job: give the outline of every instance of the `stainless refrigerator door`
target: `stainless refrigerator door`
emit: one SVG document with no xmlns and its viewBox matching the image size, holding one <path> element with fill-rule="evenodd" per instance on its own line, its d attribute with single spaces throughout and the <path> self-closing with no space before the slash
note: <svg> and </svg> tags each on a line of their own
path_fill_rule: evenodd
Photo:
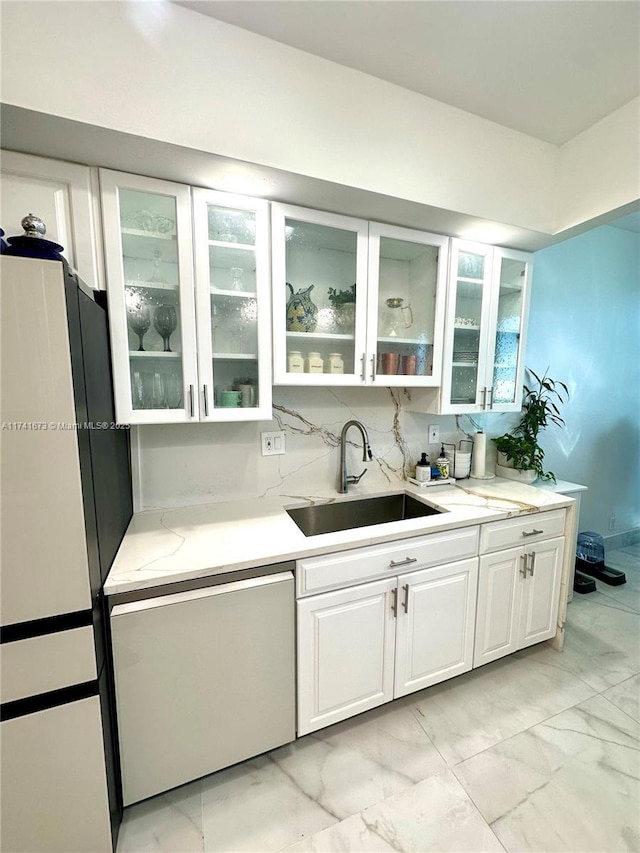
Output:
<svg viewBox="0 0 640 853">
<path fill-rule="evenodd" d="M 3 626 L 91 608 L 82 491 L 65 301 L 63 266 L 57 262 L 2 256 L 0 294 L 2 415 L 1 486 L 2 528 L 2 589 L 1 620 Z"/>
</svg>

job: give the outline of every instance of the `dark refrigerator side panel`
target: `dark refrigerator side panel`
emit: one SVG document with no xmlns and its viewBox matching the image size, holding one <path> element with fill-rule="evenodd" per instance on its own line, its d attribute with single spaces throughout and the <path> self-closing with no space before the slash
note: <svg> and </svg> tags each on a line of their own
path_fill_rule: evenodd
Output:
<svg viewBox="0 0 640 853">
<path fill-rule="evenodd" d="M 129 427 L 116 429 L 112 382 L 108 321 L 106 309 L 84 293 L 68 270 L 65 282 L 77 423 L 78 448 L 80 457 L 88 557 L 91 582 L 93 617 L 109 798 L 113 842 L 115 846 L 122 817 L 122 808 L 111 655 L 108 639 L 108 616 L 102 588 L 133 513 L 131 483 Z"/>
</svg>

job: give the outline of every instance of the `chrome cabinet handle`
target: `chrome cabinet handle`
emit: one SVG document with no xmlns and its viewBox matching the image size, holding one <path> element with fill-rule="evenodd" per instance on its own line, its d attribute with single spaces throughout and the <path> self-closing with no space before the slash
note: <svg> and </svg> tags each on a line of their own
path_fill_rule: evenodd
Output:
<svg viewBox="0 0 640 853">
<path fill-rule="evenodd" d="M 528 554 L 522 554 L 521 559 L 523 563 L 522 567 L 520 569 L 520 573 L 525 579 L 527 575 L 528 565 Z"/>
<path fill-rule="evenodd" d="M 482 390 L 482 410 L 486 410 L 487 406 L 486 405 L 487 389 L 485 386 Z"/>
<path fill-rule="evenodd" d="M 488 408 L 491 410 L 493 409 L 493 399 L 494 391 L 493 387 L 488 388 L 489 402 Z"/>
<path fill-rule="evenodd" d="M 405 613 L 408 613 L 409 593 L 409 584 L 405 584 L 403 587 L 404 593 L 404 597 L 402 605 Z"/>
<path fill-rule="evenodd" d="M 204 411 L 205 417 L 209 415 L 208 409 L 208 405 L 207 386 L 205 383 L 203 386 L 203 391 Z"/>
<path fill-rule="evenodd" d="M 363 353 L 361 357 L 361 380 L 364 382 L 366 378 L 366 365 L 365 367 L 366 359 L 366 355 Z"/>
<path fill-rule="evenodd" d="M 392 568 L 417 562 L 417 558 L 406 557 L 405 559 L 400 561 L 396 561 L 392 560 L 389 564 L 389 568 Z"/>
<path fill-rule="evenodd" d="M 375 381 L 376 377 L 376 356 L 375 354 L 371 356 L 371 377 L 372 381 Z"/>
<path fill-rule="evenodd" d="M 392 599 L 391 610 L 394 616 L 397 616 L 397 597 L 398 591 L 396 586 L 391 591 Z"/>
<path fill-rule="evenodd" d="M 535 551 L 531 553 L 531 558 L 530 562 L 529 569 L 530 576 L 533 576 L 534 572 L 536 553 Z"/>
<path fill-rule="evenodd" d="M 190 417 L 194 418 L 194 386 L 190 384 L 189 389 L 189 393 L 190 403 L 189 407 Z"/>
<path fill-rule="evenodd" d="M 543 530 L 539 530 L 534 528 L 533 530 L 528 532 L 524 531 L 522 532 L 522 536 L 525 537 L 542 534 L 544 532 Z"/>
</svg>

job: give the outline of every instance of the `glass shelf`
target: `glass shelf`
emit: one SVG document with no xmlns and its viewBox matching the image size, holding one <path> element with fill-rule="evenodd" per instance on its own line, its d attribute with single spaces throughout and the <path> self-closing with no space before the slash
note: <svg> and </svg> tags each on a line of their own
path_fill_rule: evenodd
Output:
<svg viewBox="0 0 640 853">
<path fill-rule="evenodd" d="M 236 361 L 256 361 L 258 357 L 257 353 L 236 353 L 218 352 L 214 352 L 212 356 L 213 360 Z"/>
<path fill-rule="evenodd" d="M 121 233 L 128 236 L 145 238 L 146 239 L 175 241 L 177 238 L 175 234 L 169 233 L 155 232 L 125 227 L 121 227 Z"/>
<path fill-rule="evenodd" d="M 148 350 L 141 351 L 137 350 L 130 350 L 129 354 L 131 358 L 144 358 L 177 359 L 181 358 L 182 353 L 173 351 L 169 352 Z"/>
<path fill-rule="evenodd" d="M 124 283 L 126 288 L 141 288 L 168 291 L 178 291 L 180 287 L 176 284 L 172 284 L 167 282 L 159 282 L 135 280 L 128 280 Z"/>
<path fill-rule="evenodd" d="M 210 290 L 212 296 L 230 297 L 236 299 L 256 299 L 256 291 L 241 291 L 220 289 L 211 287 Z"/>
</svg>

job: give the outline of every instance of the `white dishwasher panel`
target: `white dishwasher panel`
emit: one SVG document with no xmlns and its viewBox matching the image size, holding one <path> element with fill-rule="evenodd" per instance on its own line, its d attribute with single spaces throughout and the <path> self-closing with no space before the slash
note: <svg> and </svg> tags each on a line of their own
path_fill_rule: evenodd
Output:
<svg viewBox="0 0 640 853">
<path fill-rule="evenodd" d="M 125 806 L 281 745 L 295 739 L 294 584 L 292 572 L 282 573 L 116 606 L 111 615 L 116 694 L 124 802 Z"/>
</svg>

